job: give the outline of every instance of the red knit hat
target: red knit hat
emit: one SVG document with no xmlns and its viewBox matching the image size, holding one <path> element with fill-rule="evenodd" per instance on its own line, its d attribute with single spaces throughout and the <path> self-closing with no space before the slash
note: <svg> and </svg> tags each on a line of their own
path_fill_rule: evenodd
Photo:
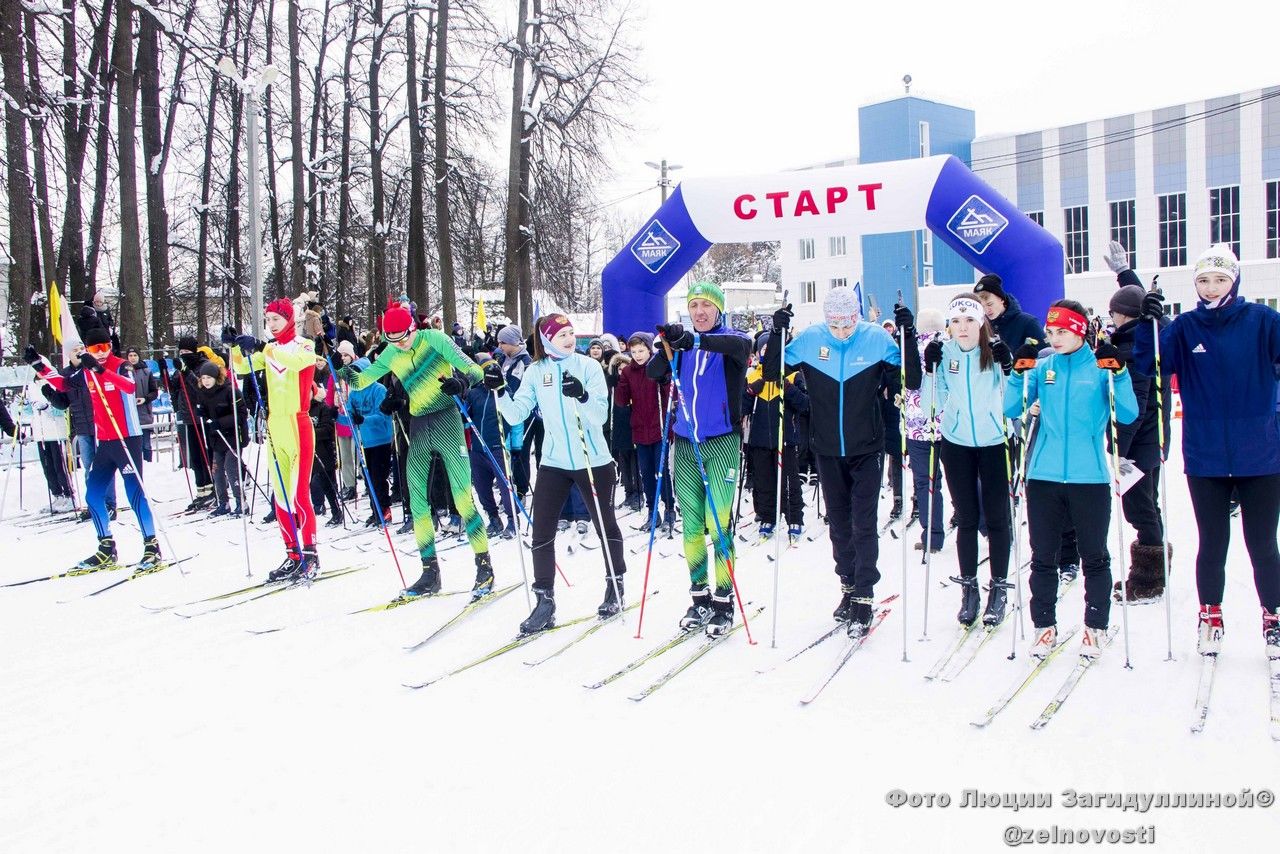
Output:
<svg viewBox="0 0 1280 854">
<path fill-rule="evenodd" d="M 294 310 L 293 303 L 287 299 L 282 298 L 269 302 L 265 308 L 266 312 L 274 313 L 285 319 L 290 323 L 294 323 Z"/>
<path fill-rule="evenodd" d="M 397 306 L 386 311 L 382 318 L 382 331 L 386 336 L 398 338 L 411 331 L 414 327 L 414 321 L 410 312 Z"/>
</svg>

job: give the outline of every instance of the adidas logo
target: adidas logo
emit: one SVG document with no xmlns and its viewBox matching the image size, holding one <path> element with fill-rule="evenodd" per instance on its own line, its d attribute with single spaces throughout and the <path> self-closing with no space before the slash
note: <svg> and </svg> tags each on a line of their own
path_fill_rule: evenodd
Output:
<svg viewBox="0 0 1280 854">
<path fill-rule="evenodd" d="M 1194 353 L 1205 353 L 1207 352 L 1205 348 L 1202 343 L 1197 345 L 1192 351 Z"/>
</svg>

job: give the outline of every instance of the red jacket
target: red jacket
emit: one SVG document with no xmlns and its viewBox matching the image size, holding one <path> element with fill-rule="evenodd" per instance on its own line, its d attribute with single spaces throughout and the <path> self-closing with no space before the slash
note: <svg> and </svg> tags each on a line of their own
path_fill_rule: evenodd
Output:
<svg viewBox="0 0 1280 854">
<path fill-rule="evenodd" d="M 119 440 L 129 436 L 139 436 L 143 433 L 139 422 L 135 395 L 135 384 L 127 368 L 127 362 L 112 353 L 101 364 L 104 369 L 101 373 L 91 372 L 82 370 L 67 377 L 58 374 L 42 362 L 39 374 L 57 391 L 65 392 L 69 383 L 85 382 L 88 387 L 93 408 L 96 438 L 100 441 Z M 126 368 L 126 373 L 121 373 L 122 366 Z"/>
<path fill-rule="evenodd" d="M 615 394 L 615 405 L 631 407 L 631 429 L 633 442 L 638 445 L 659 443 L 662 438 L 662 425 L 665 418 L 668 399 L 671 392 L 670 383 L 660 384 L 646 375 L 646 367 L 629 361 L 620 369 Z"/>
</svg>

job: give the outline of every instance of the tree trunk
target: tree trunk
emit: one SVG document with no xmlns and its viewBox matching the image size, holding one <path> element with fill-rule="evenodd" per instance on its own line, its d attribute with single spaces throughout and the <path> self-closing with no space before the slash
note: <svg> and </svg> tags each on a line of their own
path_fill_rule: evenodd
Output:
<svg viewBox="0 0 1280 854">
<path fill-rule="evenodd" d="M 525 266 L 521 261 L 522 253 L 527 255 L 527 234 L 522 233 L 521 228 L 528 220 L 523 214 L 527 210 L 523 189 L 527 180 L 528 161 L 526 156 L 524 103 L 525 99 L 525 58 L 527 47 L 528 0 L 519 0 L 516 39 L 518 54 L 513 58 L 512 99 L 509 138 L 508 193 L 505 226 L 504 298 L 506 314 L 525 330 L 529 330 L 532 318 L 521 315 L 521 275 Z"/>
<path fill-rule="evenodd" d="M 90 240 L 86 265 L 86 277 L 84 299 L 89 299 L 96 288 L 96 273 L 98 260 L 101 254 L 106 199 L 108 192 L 109 159 L 111 144 L 109 119 L 112 100 L 111 93 L 116 77 L 114 64 L 108 60 L 104 67 L 105 74 L 102 83 L 101 107 L 95 143 L 95 178 L 94 195 L 90 213 L 90 220 L 87 232 Z"/>
<path fill-rule="evenodd" d="M 135 130 L 136 120 L 136 90 L 133 63 L 133 0 L 120 0 L 117 4 L 117 25 L 112 62 L 117 73 L 117 150 L 120 229 L 119 292 L 119 334 L 122 342 L 140 346 L 145 343 L 147 334 L 146 311 L 143 289 L 138 209 Z"/>
<path fill-rule="evenodd" d="M 171 285 L 168 253 L 169 239 L 169 220 L 164 192 L 163 140 L 160 101 L 160 70 L 159 27 L 152 15 L 143 13 L 139 20 L 138 51 L 138 79 L 141 104 L 141 119 L 148 229 L 148 257 L 150 274 L 152 318 L 151 337 L 156 346 L 162 346 L 172 335 Z"/>
<path fill-rule="evenodd" d="M 416 13 L 409 11 L 406 18 L 406 94 L 408 106 L 408 125 L 410 148 L 410 199 L 408 215 L 406 290 L 411 301 L 425 309 L 429 301 L 427 289 L 423 182 L 424 178 L 422 117 L 418 96 L 416 26 Z"/>
<path fill-rule="evenodd" d="M 291 269 L 291 282 L 292 294 L 296 295 L 307 289 L 306 270 L 304 264 L 304 234 L 306 201 L 302 133 L 301 81 L 298 71 L 301 67 L 300 48 L 299 0 L 288 0 L 288 13 L 287 17 L 290 69 L 289 77 L 290 97 L 290 123 L 292 182 Z"/>
<path fill-rule="evenodd" d="M 211 75 L 204 139 L 204 155 L 201 173 L 201 192 L 198 219 L 198 245 L 195 301 L 197 330 L 207 329 L 207 283 L 208 261 L 209 211 L 212 176 L 214 127 L 219 86 L 217 75 Z"/>
<path fill-rule="evenodd" d="M 273 263 L 273 289 L 268 292 L 264 287 L 264 298 L 271 294 L 278 298 L 286 296 L 288 284 L 285 278 L 284 261 L 281 241 L 274 141 L 272 97 L 273 87 L 269 87 L 265 93 L 264 124 L 269 224 Z M 268 0 L 265 47 L 267 64 L 273 64 L 274 22 L 274 0 Z"/>
<path fill-rule="evenodd" d="M 226 198 L 226 235 L 223 258 L 223 298 L 230 325 L 242 330 L 241 306 L 241 284 L 243 280 L 243 266 L 240 245 L 241 217 L 240 213 L 241 189 L 239 162 L 243 132 L 243 115 L 246 99 L 244 92 L 238 88 L 231 92 L 231 137 Z M 256 215 L 256 212 L 250 211 L 248 215 Z M 253 104 L 248 104 L 249 109 L 253 109 Z"/>
<path fill-rule="evenodd" d="M 349 26 L 343 61 L 343 100 L 341 126 L 339 176 L 338 221 L 336 238 L 335 279 L 335 306 L 347 307 L 352 267 L 348 263 L 349 254 L 350 166 L 351 119 L 353 104 L 353 94 L 351 88 L 351 69 L 358 28 L 358 13 L 354 4 L 349 11 Z"/>
<path fill-rule="evenodd" d="M 320 30 L 320 43 L 313 76 L 313 97 L 310 117 L 306 193 L 307 221 L 305 235 L 306 251 L 316 265 L 319 281 L 313 283 L 320 292 L 320 301 L 324 303 L 324 274 L 323 255 L 317 229 L 317 208 L 319 200 L 318 181 L 313 165 L 317 157 L 318 136 L 324 85 L 323 70 L 329 42 L 328 25 L 331 9 L 331 0 L 325 0 Z"/>
<path fill-rule="evenodd" d="M 5 135 L 8 194 L 9 250 L 12 260 L 9 270 L 9 305 L 16 344 L 26 344 L 32 337 L 31 313 L 33 242 L 31 209 L 32 198 L 27 166 L 27 123 L 22 111 L 28 104 L 23 62 L 22 12 L 20 4 L 13 2 L 0 2 L 0 59 L 3 69 L 5 97 Z"/>
<path fill-rule="evenodd" d="M 379 73 L 382 58 L 383 28 L 382 12 L 383 6 L 382 0 L 372 0 L 371 6 L 373 35 L 369 66 L 369 117 L 372 217 L 369 250 L 372 262 L 372 280 L 369 287 L 371 309 L 380 311 L 387 298 L 386 255 L 386 233 L 384 188 Z"/>
<path fill-rule="evenodd" d="M 37 290 L 47 291 L 49 282 L 54 280 L 55 257 L 54 252 L 45 138 L 46 118 L 44 111 L 45 98 L 42 93 L 38 65 L 38 49 L 35 16 L 27 11 L 24 16 L 25 56 L 28 74 L 31 102 L 39 106 L 38 110 L 33 110 L 30 117 L 31 138 L 33 147 L 37 233 L 39 240 L 39 263 L 36 268 L 40 275 L 32 281 Z"/>
<path fill-rule="evenodd" d="M 434 128 L 436 231 L 444 327 L 449 330 L 457 319 L 455 286 L 451 239 L 451 226 L 449 182 L 446 86 L 449 0 L 438 0 L 434 81 Z"/>
</svg>

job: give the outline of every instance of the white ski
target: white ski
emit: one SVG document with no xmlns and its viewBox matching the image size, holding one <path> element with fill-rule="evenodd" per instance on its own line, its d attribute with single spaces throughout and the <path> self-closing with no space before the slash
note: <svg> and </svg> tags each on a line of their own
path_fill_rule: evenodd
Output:
<svg viewBox="0 0 1280 854">
<path fill-rule="evenodd" d="M 1205 726 L 1208 713 L 1214 679 L 1219 656 L 1215 653 L 1202 655 L 1200 675 L 1198 685 L 1195 705 L 1196 711 L 1195 717 L 1190 730 L 1194 733 L 1202 732 Z"/>
<path fill-rule="evenodd" d="M 1057 643 L 1044 659 L 1034 660 L 1017 681 L 1013 683 L 979 719 L 971 722 L 973 726 L 980 728 L 985 727 L 990 724 L 999 713 L 1039 675 L 1058 654 L 1066 644 L 1078 631 L 1078 627 L 1074 627 L 1060 635 Z"/>
<path fill-rule="evenodd" d="M 1079 654 L 1077 663 L 1057 692 L 1036 720 L 1030 725 L 1032 729 L 1040 729 L 1047 725 L 1066 701 L 1087 671 L 1099 659 Z M 1100 647 L 1105 650 L 1111 643 L 1119 632 L 1119 626 L 1114 626 L 1105 634 Z"/>
</svg>

